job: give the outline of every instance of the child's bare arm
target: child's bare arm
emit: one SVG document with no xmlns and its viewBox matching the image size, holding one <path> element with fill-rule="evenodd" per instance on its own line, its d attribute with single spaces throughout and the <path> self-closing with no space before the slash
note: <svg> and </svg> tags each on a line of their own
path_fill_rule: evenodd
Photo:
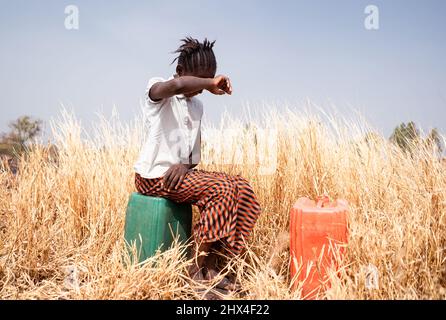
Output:
<svg viewBox="0 0 446 320">
<path fill-rule="evenodd" d="M 186 94 L 200 91 L 205 89 L 214 94 L 221 95 L 226 93 L 231 95 L 232 89 L 229 78 L 225 76 L 217 76 L 214 78 L 202 78 L 191 76 L 183 76 L 164 82 L 158 82 L 154 84 L 150 90 L 149 94 L 150 100 L 157 101 L 166 98 L 168 98 L 178 94 Z"/>
</svg>

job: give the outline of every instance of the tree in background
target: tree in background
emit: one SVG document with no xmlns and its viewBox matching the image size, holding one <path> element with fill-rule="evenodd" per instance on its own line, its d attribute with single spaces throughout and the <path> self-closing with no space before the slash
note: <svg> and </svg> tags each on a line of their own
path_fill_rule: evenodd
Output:
<svg viewBox="0 0 446 320">
<path fill-rule="evenodd" d="M 20 117 L 16 120 L 9 123 L 10 132 L 1 134 L 0 139 L 1 148 L 2 153 L 6 153 L 11 154 L 11 153 L 20 154 L 24 151 L 27 144 L 31 140 L 39 134 L 41 130 L 42 121 L 38 119 L 34 120 L 29 116 L 25 115 Z"/>
<path fill-rule="evenodd" d="M 422 138 L 420 132 L 413 121 L 411 121 L 406 124 L 402 123 L 395 128 L 390 138 L 390 141 L 396 144 L 403 150 L 407 152 L 412 153 L 413 147 L 423 144 L 430 149 L 434 150 L 441 157 L 443 150 L 443 144 L 442 139 L 437 129 L 435 128 L 431 130 L 425 139 Z"/>
<path fill-rule="evenodd" d="M 404 151 L 411 153 L 412 148 L 420 137 L 420 132 L 416 127 L 415 123 L 411 121 L 407 124 L 403 123 L 396 127 L 393 132 L 389 140 L 394 143 L 400 147 Z"/>
</svg>

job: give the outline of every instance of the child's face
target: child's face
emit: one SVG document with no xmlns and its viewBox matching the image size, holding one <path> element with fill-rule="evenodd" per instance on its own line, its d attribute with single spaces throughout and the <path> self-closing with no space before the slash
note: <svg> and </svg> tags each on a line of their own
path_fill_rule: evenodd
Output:
<svg viewBox="0 0 446 320">
<path fill-rule="evenodd" d="M 179 76 L 192 76 L 202 78 L 214 78 L 215 76 L 215 72 L 209 71 L 193 72 L 189 72 L 185 71 L 187 72 L 180 72 Z M 203 91 L 204 90 L 200 90 L 198 91 L 186 94 L 183 95 L 187 98 L 190 98 L 197 95 L 202 93 Z"/>
</svg>

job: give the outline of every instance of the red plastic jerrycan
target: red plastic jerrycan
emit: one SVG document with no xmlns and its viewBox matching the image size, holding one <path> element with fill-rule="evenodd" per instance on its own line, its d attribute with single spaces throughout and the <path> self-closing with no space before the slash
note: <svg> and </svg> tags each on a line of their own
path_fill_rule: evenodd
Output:
<svg viewBox="0 0 446 320">
<path fill-rule="evenodd" d="M 295 290 L 300 282 L 303 282 L 302 293 L 303 299 L 315 299 L 321 294 L 324 287 L 323 284 L 328 285 L 326 271 L 330 267 L 336 265 L 334 250 L 341 258 L 344 253 L 345 247 L 341 244 L 346 244 L 348 240 L 347 224 L 348 206 L 347 201 L 339 199 L 333 202 L 329 201 L 328 197 L 319 197 L 317 202 L 306 198 L 300 198 L 291 209 L 290 214 L 290 240 L 291 262 L 291 278 L 293 279 L 298 272 L 297 281 L 292 285 Z"/>
</svg>

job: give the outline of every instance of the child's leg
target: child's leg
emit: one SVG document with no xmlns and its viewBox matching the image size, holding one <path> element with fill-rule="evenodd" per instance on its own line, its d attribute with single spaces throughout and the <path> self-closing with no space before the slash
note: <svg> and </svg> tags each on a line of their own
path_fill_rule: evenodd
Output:
<svg viewBox="0 0 446 320">
<path fill-rule="evenodd" d="M 223 173 L 218 173 L 224 176 L 225 175 L 231 180 L 235 182 L 238 188 L 238 195 L 237 199 L 238 203 L 236 233 L 236 243 L 235 250 L 228 245 L 225 239 L 215 244 L 213 248 L 221 253 L 228 256 L 232 256 L 236 254 L 241 254 L 245 249 L 243 239 L 247 239 L 249 237 L 261 211 L 260 206 L 251 186 L 247 180 L 239 175 L 233 176 L 227 175 Z M 241 289 L 241 286 L 234 275 L 230 274 L 223 278 L 217 286 L 219 288 L 233 291 L 237 291 Z M 212 278 L 218 275 L 220 271 L 218 268 L 208 268 L 207 278 Z M 218 257 L 215 253 L 212 257 Z M 210 264 L 215 266 L 215 262 Z"/>
<path fill-rule="evenodd" d="M 232 246 L 229 241 L 232 239 L 222 239 L 222 242 L 219 248 L 220 252 L 230 256 L 233 255 L 240 255 L 245 249 L 244 244 L 244 240 L 247 240 L 250 235 L 261 212 L 261 208 L 256 196 L 250 184 L 246 179 L 239 175 L 228 175 L 224 173 L 216 172 L 211 172 L 223 179 L 227 179 L 231 181 L 236 185 L 237 193 L 237 219 L 235 237 L 232 241 Z"/>
<path fill-rule="evenodd" d="M 237 254 L 241 254 L 245 249 L 244 242 L 243 240 L 247 240 L 251 234 L 257 220 L 261 212 L 261 208 L 256 196 L 252 188 L 247 180 L 239 175 L 234 176 L 229 176 L 236 184 L 238 188 L 238 206 L 236 232 L 237 237 L 235 241 L 236 243 Z"/>
<path fill-rule="evenodd" d="M 194 258 L 194 262 L 188 269 L 189 274 L 193 279 L 198 280 L 204 280 L 204 270 L 203 270 L 206 266 L 204 262 L 209 258 L 205 255 L 209 254 L 209 252 L 213 244 L 214 243 L 203 243 L 199 244 L 195 242 L 192 246 L 191 254 L 191 258 Z"/>
</svg>

